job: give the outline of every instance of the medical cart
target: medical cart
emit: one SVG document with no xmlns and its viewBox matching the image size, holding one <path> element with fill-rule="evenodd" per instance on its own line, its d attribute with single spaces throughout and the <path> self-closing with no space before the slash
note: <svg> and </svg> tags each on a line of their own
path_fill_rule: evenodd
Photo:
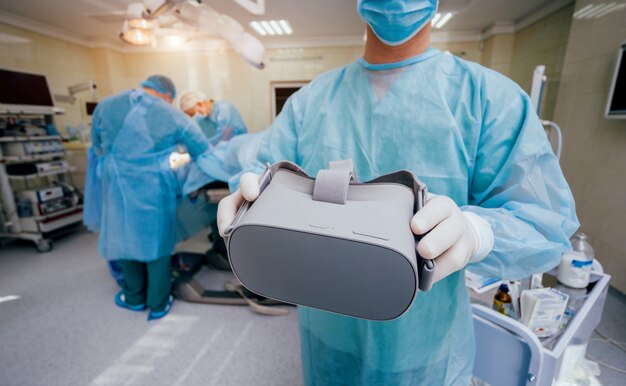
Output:
<svg viewBox="0 0 626 386">
<path fill-rule="evenodd" d="M 591 336 L 601 320 L 609 285 L 610 275 L 592 272 L 591 283 L 595 283 L 579 309 L 555 339 L 541 342 L 529 328 L 516 320 L 492 310 L 490 305 L 495 290 L 479 295 L 471 291 L 474 324 L 477 349 L 473 375 L 492 386 L 551 385 L 561 372 L 565 372 L 568 366 L 574 365 L 569 348 L 587 344 Z M 551 279 L 556 283 L 556 270 L 544 274 L 544 278 Z"/>
<path fill-rule="evenodd" d="M 40 252 L 46 252 L 52 249 L 52 243 L 48 236 L 52 234 L 82 223 L 83 213 L 80 194 L 67 180 L 72 178 L 71 173 L 73 168 L 64 160 L 66 154 L 60 135 L 47 135 L 46 128 L 54 124 L 54 112 L 44 113 L 36 109 L 30 111 L 26 108 L 19 111 L 4 110 L 0 112 L 0 238 L 15 238 L 33 241 Z M 18 131 L 9 127 L 21 127 Z"/>
</svg>

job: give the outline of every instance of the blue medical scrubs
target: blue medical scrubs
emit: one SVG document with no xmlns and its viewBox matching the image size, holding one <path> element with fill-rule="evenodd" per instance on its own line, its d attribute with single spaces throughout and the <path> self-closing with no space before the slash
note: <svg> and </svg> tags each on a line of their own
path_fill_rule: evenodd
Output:
<svg viewBox="0 0 626 386">
<path fill-rule="evenodd" d="M 194 118 L 211 145 L 215 145 L 221 141 L 227 141 L 235 136 L 247 133 L 247 128 L 245 123 L 239 112 L 232 103 L 225 101 L 214 101 L 211 114 L 206 116 L 196 115 Z"/>
</svg>

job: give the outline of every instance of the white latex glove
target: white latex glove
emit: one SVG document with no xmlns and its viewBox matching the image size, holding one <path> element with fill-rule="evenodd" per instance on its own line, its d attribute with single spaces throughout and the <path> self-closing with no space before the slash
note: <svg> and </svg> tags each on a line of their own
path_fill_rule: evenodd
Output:
<svg viewBox="0 0 626 386">
<path fill-rule="evenodd" d="M 493 248 L 493 232 L 488 222 L 476 214 L 469 212 L 462 212 L 453 200 L 448 197 L 429 194 L 427 204 L 413 216 L 410 223 L 412 231 L 417 235 L 423 235 L 430 231 L 427 235 L 422 238 L 418 244 L 417 251 L 424 259 L 435 259 L 435 266 L 434 283 L 463 268 L 470 262 L 478 262 L 485 258 Z"/>
<path fill-rule="evenodd" d="M 253 173 L 244 173 L 240 179 L 240 187 L 233 193 L 221 200 L 218 206 L 217 217 L 217 223 L 220 234 L 223 238 L 225 229 L 232 224 L 234 220 L 239 207 L 246 201 L 252 202 L 256 200 L 260 193 L 260 187 L 259 182 L 260 176 Z"/>
<path fill-rule="evenodd" d="M 189 163 L 191 160 L 189 153 L 183 153 L 173 152 L 170 156 L 169 161 L 170 167 L 173 171 Z"/>
</svg>

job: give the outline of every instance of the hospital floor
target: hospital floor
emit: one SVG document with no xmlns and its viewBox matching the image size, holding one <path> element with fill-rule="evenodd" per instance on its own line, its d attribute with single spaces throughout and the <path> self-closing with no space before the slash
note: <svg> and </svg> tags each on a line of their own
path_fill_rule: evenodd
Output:
<svg viewBox="0 0 626 386">
<path fill-rule="evenodd" d="M 97 236 L 84 232 L 76 232 L 57 240 L 51 253 L 39 254 L 29 243 L 5 242 L 0 251 L 0 385 L 302 385 L 296 312 L 294 307 L 285 307 L 290 311 L 287 316 L 265 316 L 252 313 L 247 307 L 192 304 L 179 301 L 175 303 L 171 314 L 162 320 L 147 323 L 145 313 L 136 313 L 117 308 L 112 300 L 119 289 L 108 273 L 105 262 L 96 255 Z M 610 290 L 602 322 L 598 330 L 615 341 L 626 342 L 626 297 L 615 290 Z M 588 356 L 620 369 L 626 368 L 626 353 L 595 334 L 588 351 Z M 603 385 L 626 385 L 626 375 L 602 367 L 599 378 Z M 11 294 L 19 298 L 9 301 Z"/>
</svg>

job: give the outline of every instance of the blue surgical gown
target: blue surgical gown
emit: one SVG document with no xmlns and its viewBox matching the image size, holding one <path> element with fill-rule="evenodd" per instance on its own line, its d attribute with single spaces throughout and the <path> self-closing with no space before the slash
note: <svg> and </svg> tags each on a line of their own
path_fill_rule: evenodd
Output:
<svg viewBox="0 0 626 386">
<path fill-rule="evenodd" d="M 85 204 L 91 214 L 101 205 L 100 231 L 98 248 L 100 255 L 110 260 L 127 259 L 147 262 L 171 255 L 175 244 L 176 198 L 181 188 L 169 164 L 170 154 L 183 144 L 194 160 L 209 149 L 209 144 L 195 122 L 180 111 L 160 99 L 138 90 L 132 90 L 108 98 L 99 103 L 92 120 L 92 158 L 89 167 L 87 181 L 100 180 L 100 189 L 91 189 L 91 193 L 85 197 Z M 102 203 L 98 202 L 100 192 Z M 90 224 L 95 224 L 91 217 Z"/>
<path fill-rule="evenodd" d="M 196 115 L 194 118 L 211 145 L 215 145 L 221 141 L 227 141 L 233 137 L 247 132 L 247 127 L 236 107 L 232 103 L 225 101 L 215 101 L 210 114 L 206 116 Z"/>
<path fill-rule="evenodd" d="M 218 204 L 208 203 L 206 196 L 201 196 L 192 201 L 184 197 L 211 182 L 218 181 L 227 182 L 234 181 L 248 163 L 256 156 L 259 143 L 262 137 L 261 133 L 250 134 L 246 133 L 235 136 L 228 140 L 219 141 L 211 150 L 199 156 L 196 161 L 176 170 L 175 173 L 179 181 L 181 198 L 177 206 L 176 235 L 177 242 L 184 240 L 200 231 L 206 229 L 216 218 Z"/>
<path fill-rule="evenodd" d="M 295 162 L 311 175 L 328 166 L 329 161 L 352 159 L 359 178 L 364 181 L 401 169 L 411 170 L 436 194 L 450 196 L 463 210 L 472 211 L 488 221 L 493 230 L 495 242 L 492 252 L 472 269 L 507 279 L 518 279 L 535 272 L 543 272 L 556 266 L 563 251 L 569 247 L 569 237 L 578 227 L 572 195 L 528 97 L 514 82 L 495 72 L 434 49 L 400 63 L 372 66 L 362 59 L 319 76 L 292 96 L 265 136 L 253 170 L 261 171 L 263 163 L 284 160 Z M 430 291 L 418 293 L 411 308 L 400 318 L 385 322 L 361 320 L 304 307 L 299 308 L 301 347 L 304 378 L 307 385 L 470 385 L 475 347 L 470 304 L 462 270 L 436 283 Z"/>
</svg>

